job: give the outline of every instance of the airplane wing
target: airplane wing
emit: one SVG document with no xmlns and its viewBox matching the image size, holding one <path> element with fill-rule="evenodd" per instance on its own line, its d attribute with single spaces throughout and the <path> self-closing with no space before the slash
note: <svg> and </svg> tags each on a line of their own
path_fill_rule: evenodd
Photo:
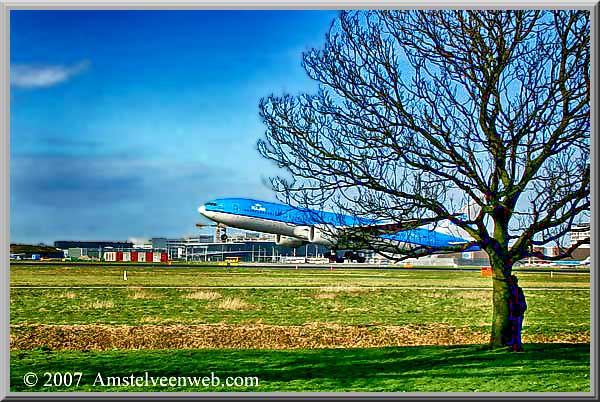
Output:
<svg viewBox="0 0 600 402">
<path fill-rule="evenodd" d="M 419 229 L 408 230 L 389 235 L 382 235 L 380 237 L 402 243 L 406 243 L 436 249 L 441 249 L 465 245 L 468 245 L 471 241 L 467 239 L 436 231 L 422 228 L 417 228 Z M 463 250 L 466 251 L 476 251 L 480 249 L 478 246 L 472 245 Z"/>
<path fill-rule="evenodd" d="M 474 240 L 466 230 L 454 224 L 448 219 L 441 220 L 434 218 L 418 220 L 409 221 L 402 223 L 390 223 L 378 225 L 372 225 L 373 231 L 381 233 L 379 237 L 393 241 L 436 249 L 464 245 L 466 245 Z M 481 210 L 480 206 L 472 203 L 466 205 L 453 216 L 471 220 L 475 220 Z M 470 245 L 463 251 L 477 251 L 481 248 L 476 245 Z M 435 228 L 429 229 L 421 227 L 431 223 L 435 223 Z M 351 230 L 351 228 L 347 228 L 344 230 Z M 411 226 L 413 229 L 406 229 Z"/>
<path fill-rule="evenodd" d="M 455 228 L 449 225 L 449 221 L 443 223 L 439 225 L 439 230 L 430 229 L 421 227 L 414 228 L 415 224 L 424 225 L 423 220 L 409 225 L 405 222 L 401 224 L 395 223 L 391 223 L 376 225 L 354 226 L 339 228 L 348 235 L 372 235 L 391 242 L 402 244 L 413 247 L 423 247 L 435 249 L 443 249 L 471 244 L 472 239 L 467 232 L 457 227 Z M 471 245 L 462 251 L 476 251 L 480 250 L 479 246 Z M 406 229 L 412 226 L 412 229 Z"/>
<path fill-rule="evenodd" d="M 390 223 L 370 224 L 340 227 L 346 231 L 359 230 L 365 232 L 374 232 L 384 234 L 391 234 L 407 230 L 414 230 L 414 228 L 422 226 L 439 221 L 439 218 L 433 218 L 429 219 L 415 220 L 405 221 L 401 223 L 397 222 Z"/>
</svg>

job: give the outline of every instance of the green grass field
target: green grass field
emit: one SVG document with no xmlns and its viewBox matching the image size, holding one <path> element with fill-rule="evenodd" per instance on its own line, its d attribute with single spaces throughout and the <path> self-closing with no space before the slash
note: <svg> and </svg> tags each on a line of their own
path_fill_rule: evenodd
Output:
<svg viewBox="0 0 600 402">
<path fill-rule="evenodd" d="M 480 346 L 457 346 L 451 347 L 429 346 L 389 348 L 310 350 L 289 351 L 253 350 L 178 350 L 86 352 L 16 351 L 11 352 L 11 387 L 13 391 L 119 391 L 123 392 L 160 391 L 185 391 L 204 392 L 227 391 L 276 392 L 490 392 L 590 392 L 589 367 L 590 350 L 588 344 L 533 344 L 523 353 L 507 353 L 503 351 L 491 351 Z M 151 376 L 210 376 L 211 371 L 220 378 L 235 377 L 258 377 L 258 387 L 192 386 L 159 387 L 108 386 L 106 377 L 143 376 L 146 371 Z M 42 373 L 71 372 L 82 371 L 79 386 L 44 387 L 47 378 Z M 26 387 L 21 379 L 28 372 L 36 372 L 41 381 L 34 387 Z M 102 379 L 94 384 L 99 372 Z"/>
<path fill-rule="evenodd" d="M 275 286 L 279 287 L 310 286 L 316 287 L 341 285 L 370 287 L 377 286 L 412 287 L 491 287 L 491 277 L 482 277 L 478 271 L 418 271 L 410 269 L 386 270 L 371 269 L 355 270 L 336 269 L 332 270 L 285 269 L 227 268 L 152 268 L 130 267 L 126 268 L 128 280 L 123 280 L 123 268 L 108 266 L 89 267 L 73 266 L 56 267 L 52 266 L 17 264 L 11 266 L 11 286 L 193 286 L 258 287 Z M 577 274 L 519 273 L 520 285 L 525 288 L 530 287 L 562 287 L 589 288 L 589 275 Z"/>
<path fill-rule="evenodd" d="M 205 290 L 171 289 L 12 289 L 11 294 L 11 324 L 33 324 L 38 323 L 64 325 L 85 324 L 141 325 L 148 324 L 248 324 L 299 325 L 315 322 L 349 325 L 396 325 L 442 323 L 460 327 L 488 328 L 491 315 L 491 292 L 487 290 L 412 290 L 378 289 L 374 290 L 345 287 L 324 288 L 315 290 L 295 289 L 231 289 Z M 551 291 L 530 290 L 526 294 L 529 306 L 524 325 L 527 334 L 566 333 L 589 330 L 589 291 L 570 291 L 566 289 Z M 228 306 L 228 301 L 237 301 L 238 305 Z"/>
<path fill-rule="evenodd" d="M 11 265 L 11 391 L 79 391 L 167 391 L 162 387 L 124 388 L 93 387 L 82 383 L 79 388 L 26 388 L 22 379 L 25 372 L 85 371 L 84 379 L 103 366 L 107 375 L 119 376 L 152 371 L 152 375 L 205 375 L 211 371 L 236 376 L 251 372 L 261 379 L 261 386 L 246 391 L 407 391 L 411 392 L 528 391 L 589 392 L 590 282 L 586 274 L 518 274 L 529 305 L 523 328 L 527 349 L 522 355 L 484 348 L 491 319 L 491 279 L 474 272 L 395 270 L 296 270 L 201 268 L 127 268 L 128 281 L 124 281 L 122 267 L 50 267 Z M 210 349 L 169 349 L 182 336 L 181 345 L 196 345 L 198 335 L 212 337 Z M 178 387 L 168 391 L 212 391 L 216 390 Z M 389 337 L 376 347 L 368 347 L 379 335 Z M 234 337 L 243 337 L 240 348 L 222 349 L 236 344 Z M 317 349 L 302 349 L 314 340 Z M 92 333 L 82 344 L 79 337 Z M 193 367 L 195 372 L 184 372 L 184 367 Z M 163 337 L 156 341 L 142 337 Z M 120 337 L 131 337 L 129 344 Z"/>
</svg>

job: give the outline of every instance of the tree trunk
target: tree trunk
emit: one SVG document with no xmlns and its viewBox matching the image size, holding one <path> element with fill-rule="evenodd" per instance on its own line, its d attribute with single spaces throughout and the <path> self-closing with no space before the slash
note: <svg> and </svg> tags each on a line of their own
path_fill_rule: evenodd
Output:
<svg viewBox="0 0 600 402">
<path fill-rule="evenodd" d="M 489 344 L 490 348 L 497 348 L 504 347 L 510 336 L 510 330 L 508 305 L 508 301 L 510 293 L 506 279 L 510 275 L 511 269 L 507 269 L 506 264 L 503 260 L 496 256 L 490 258 L 493 275 L 493 312 L 491 338 Z"/>
</svg>

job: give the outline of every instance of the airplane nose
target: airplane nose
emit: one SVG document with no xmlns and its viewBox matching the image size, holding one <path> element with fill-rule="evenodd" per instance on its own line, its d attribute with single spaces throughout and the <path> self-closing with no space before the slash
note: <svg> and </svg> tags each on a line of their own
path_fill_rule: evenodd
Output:
<svg viewBox="0 0 600 402">
<path fill-rule="evenodd" d="M 205 215 L 206 209 L 204 205 L 203 205 L 198 208 L 198 212 L 203 215 Z"/>
</svg>

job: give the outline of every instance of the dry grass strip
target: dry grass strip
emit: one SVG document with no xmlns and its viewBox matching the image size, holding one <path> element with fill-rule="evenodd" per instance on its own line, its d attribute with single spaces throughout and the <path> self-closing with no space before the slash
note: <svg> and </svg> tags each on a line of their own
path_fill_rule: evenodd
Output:
<svg viewBox="0 0 600 402">
<path fill-rule="evenodd" d="M 252 309 L 254 306 L 248 303 L 241 299 L 233 297 L 235 298 L 227 298 L 220 302 L 216 307 L 223 310 L 245 310 Z"/>
<path fill-rule="evenodd" d="M 315 300 L 316 299 L 333 299 L 338 295 L 335 293 L 318 293 L 314 295 Z"/>
<path fill-rule="evenodd" d="M 321 287 L 319 291 L 326 293 L 349 293 L 353 294 L 360 293 L 369 292 L 370 288 L 364 287 L 344 285 L 337 285 L 333 286 L 329 286 Z"/>
<path fill-rule="evenodd" d="M 128 294 L 128 298 L 135 299 L 155 299 L 159 298 L 159 295 L 143 288 L 130 288 Z"/>
<path fill-rule="evenodd" d="M 197 291 L 185 294 L 184 297 L 189 299 L 202 300 L 214 300 L 220 298 L 221 296 L 218 292 L 212 291 L 206 291 L 200 290 L 202 291 Z"/>
<path fill-rule="evenodd" d="M 355 348 L 416 345 L 442 345 L 487 344 L 489 337 L 488 331 L 454 327 L 442 324 L 395 326 L 343 326 L 335 324 L 314 323 L 298 326 L 282 326 L 258 324 L 246 325 L 207 324 L 197 325 L 142 325 L 138 326 L 116 325 L 17 325 L 11 326 L 10 343 L 11 350 L 26 350 L 44 346 L 54 350 L 107 350 L 112 349 L 225 348 L 264 349 L 332 348 Z M 591 341 L 589 330 L 580 333 L 563 336 L 558 335 L 549 337 L 537 335 L 524 336 L 524 343 L 549 343 L 558 342 L 583 343 Z"/>
<path fill-rule="evenodd" d="M 318 292 L 312 296 L 316 299 L 333 299 L 340 295 L 346 294 L 355 296 L 361 293 L 369 292 L 372 289 L 365 287 L 354 286 L 340 285 L 333 286 L 328 286 L 319 288 Z"/>
<path fill-rule="evenodd" d="M 112 300 L 97 300 L 92 302 L 84 305 L 86 308 L 99 309 L 109 309 L 114 308 L 115 304 Z"/>
</svg>

